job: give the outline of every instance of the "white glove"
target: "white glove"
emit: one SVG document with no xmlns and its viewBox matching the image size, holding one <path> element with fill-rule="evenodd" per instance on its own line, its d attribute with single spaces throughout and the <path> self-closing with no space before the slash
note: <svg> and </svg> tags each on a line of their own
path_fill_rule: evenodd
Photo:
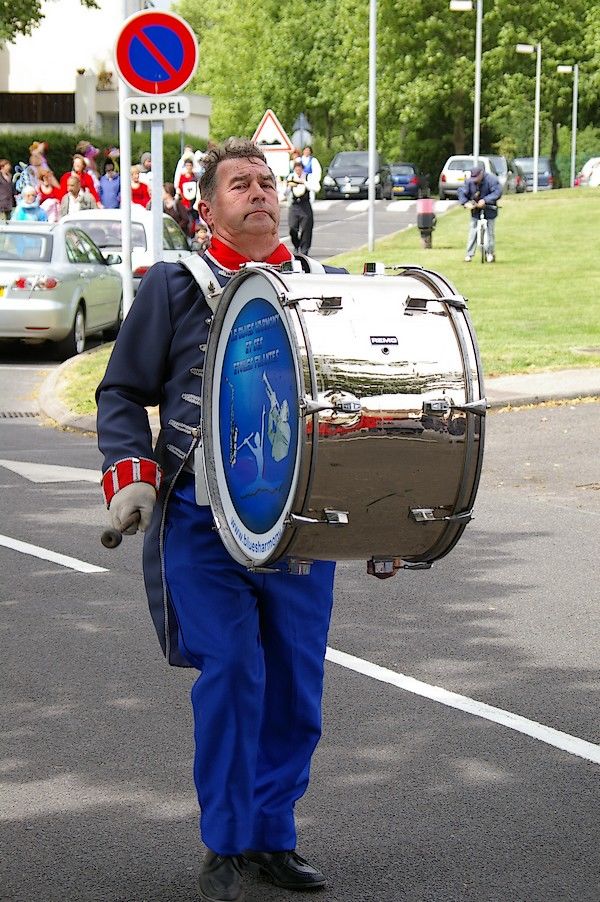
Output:
<svg viewBox="0 0 600 902">
<path fill-rule="evenodd" d="M 156 500 L 156 492 L 153 486 L 145 482 L 134 482 L 120 489 L 113 497 L 110 503 L 109 510 L 112 525 L 116 530 L 128 535 L 135 534 L 138 528 L 142 531 L 146 530 L 150 523 L 152 513 Z M 123 526 L 135 513 L 139 513 L 139 523 L 134 523 L 123 531 Z"/>
</svg>

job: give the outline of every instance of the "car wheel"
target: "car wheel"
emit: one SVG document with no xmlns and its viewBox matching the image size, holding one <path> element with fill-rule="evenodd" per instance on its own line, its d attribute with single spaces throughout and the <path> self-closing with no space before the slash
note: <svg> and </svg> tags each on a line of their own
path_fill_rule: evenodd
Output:
<svg viewBox="0 0 600 902">
<path fill-rule="evenodd" d="M 441 200 L 445 200 L 446 198 L 445 192 L 444 191 L 440 189 L 439 194 L 439 199 Z"/>
<path fill-rule="evenodd" d="M 57 359 L 64 360 L 76 356 L 84 352 L 85 346 L 85 315 L 83 307 L 80 303 L 77 308 L 71 328 L 67 336 L 61 341 L 57 343 L 55 348 Z"/>
<path fill-rule="evenodd" d="M 103 338 L 108 341 L 114 341 L 119 333 L 123 320 L 123 296 L 121 295 L 119 306 L 117 319 L 113 325 L 103 331 Z"/>
</svg>

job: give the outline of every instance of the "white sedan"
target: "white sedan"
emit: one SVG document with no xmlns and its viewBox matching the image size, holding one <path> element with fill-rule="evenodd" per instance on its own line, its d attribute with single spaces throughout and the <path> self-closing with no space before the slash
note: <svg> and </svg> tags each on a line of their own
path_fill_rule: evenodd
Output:
<svg viewBox="0 0 600 902">
<path fill-rule="evenodd" d="M 105 253 L 110 252 L 122 254 L 122 234 L 121 211 L 117 209 L 95 209 L 66 214 L 61 221 L 76 225 L 90 235 L 99 248 Z M 133 205 L 131 215 L 131 231 L 133 287 L 135 293 L 144 274 L 154 261 L 151 255 L 152 213 L 139 206 Z M 172 217 L 163 213 L 163 259 L 167 262 L 175 262 L 192 254 L 192 244 Z"/>
<path fill-rule="evenodd" d="M 0 339 L 17 340 L 30 344 L 39 344 L 46 341 L 52 342 L 59 359 L 65 359 L 84 352 L 87 335 L 104 332 L 114 338 L 120 326 L 123 314 L 121 277 L 114 267 L 122 262 L 117 254 L 104 256 L 86 233 L 69 223 L 11 222 L 0 226 Z"/>
</svg>

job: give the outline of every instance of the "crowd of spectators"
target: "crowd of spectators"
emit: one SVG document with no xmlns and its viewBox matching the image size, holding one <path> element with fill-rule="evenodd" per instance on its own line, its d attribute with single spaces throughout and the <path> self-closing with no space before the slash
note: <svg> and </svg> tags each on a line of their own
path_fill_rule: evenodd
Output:
<svg viewBox="0 0 600 902">
<path fill-rule="evenodd" d="M 100 173 L 98 166 L 99 150 L 87 141 L 80 141 L 75 148 L 70 169 L 58 176 L 52 169 L 49 161 L 50 149 L 46 141 L 35 141 L 29 148 L 29 162 L 12 163 L 7 159 L 0 159 L 0 222 L 12 219 L 27 220 L 57 221 L 68 212 L 98 208 L 118 209 L 121 205 L 121 192 L 129 186 L 132 203 L 151 210 L 152 176 L 152 161 L 150 152 L 142 153 L 139 164 L 132 165 L 128 180 L 119 171 L 119 151 L 115 147 L 106 150 Z M 186 144 L 171 181 L 166 181 L 163 186 L 162 198 L 163 210 L 174 218 L 188 237 L 197 237 L 201 242 L 207 240 L 208 231 L 199 214 L 198 207 L 200 197 L 199 180 L 203 170 L 203 153 Z"/>
</svg>

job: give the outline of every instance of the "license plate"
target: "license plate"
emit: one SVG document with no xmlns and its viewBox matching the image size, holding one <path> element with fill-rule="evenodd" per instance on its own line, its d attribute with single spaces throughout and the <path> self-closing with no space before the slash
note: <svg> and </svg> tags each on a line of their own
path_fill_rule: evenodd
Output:
<svg viewBox="0 0 600 902">
<path fill-rule="evenodd" d="M 0 297 L 3 297 L 5 293 L 6 289 L 5 286 L 0 286 Z"/>
<path fill-rule="evenodd" d="M 404 188 L 403 186 L 396 186 L 395 185 L 394 190 L 396 193 L 403 193 L 405 189 Z"/>
</svg>

